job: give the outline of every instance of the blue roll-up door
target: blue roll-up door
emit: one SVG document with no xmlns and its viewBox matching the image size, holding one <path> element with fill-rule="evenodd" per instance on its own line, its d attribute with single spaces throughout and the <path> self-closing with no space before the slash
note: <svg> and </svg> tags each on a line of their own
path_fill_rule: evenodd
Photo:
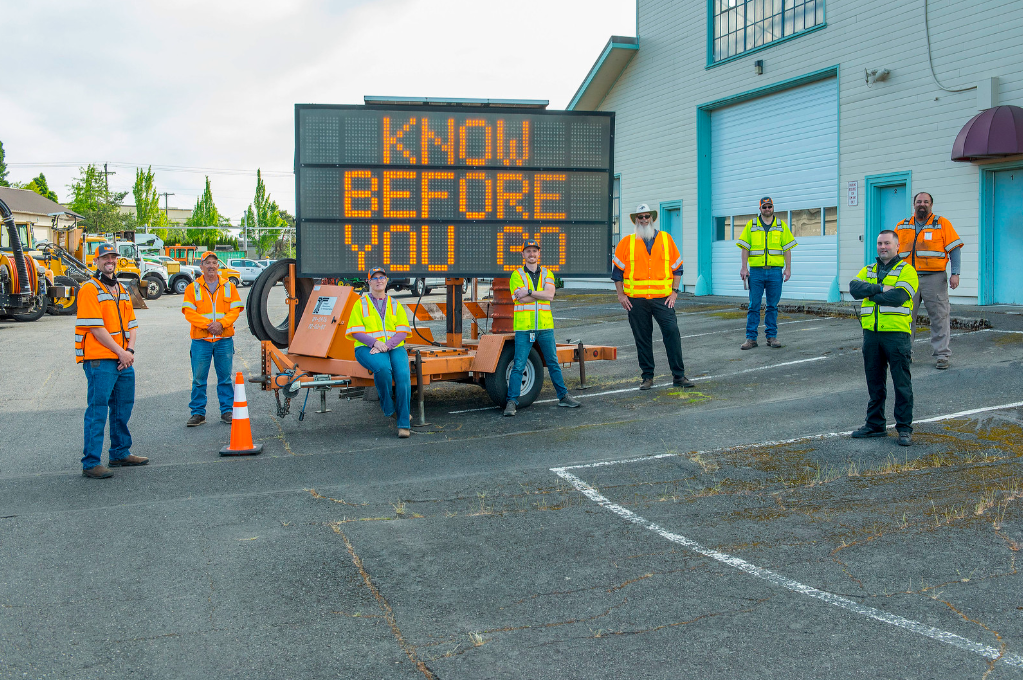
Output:
<svg viewBox="0 0 1023 680">
<path fill-rule="evenodd" d="M 837 80 L 832 78 L 713 111 L 711 115 L 711 156 L 712 212 L 715 218 L 749 217 L 757 212 L 760 197 L 772 196 L 777 211 L 784 218 L 786 211 L 831 208 L 837 206 L 838 184 L 838 119 Z M 793 279 L 783 287 L 783 297 L 826 300 L 837 270 L 837 235 L 797 234 L 799 245 L 793 253 Z M 742 285 L 738 277 L 740 251 L 734 244 L 743 224 L 736 223 L 712 248 L 712 279 L 714 294 L 743 295 Z"/>
</svg>

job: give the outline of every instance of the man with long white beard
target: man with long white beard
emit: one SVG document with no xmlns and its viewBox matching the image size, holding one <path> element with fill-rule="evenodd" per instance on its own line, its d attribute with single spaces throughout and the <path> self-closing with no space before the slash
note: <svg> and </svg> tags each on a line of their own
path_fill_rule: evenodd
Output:
<svg viewBox="0 0 1023 680">
<path fill-rule="evenodd" d="M 683 267 L 683 260 L 671 236 L 655 227 L 658 212 L 641 203 L 629 217 L 636 226 L 636 233 L 622 238 L 615 250 L 611 278 L 615 283 L 619 302 L 628 313 L 629 322 L 634 336 L 641 372 L 640 390 L 652 389 L 655 368 L 652 343 L 653 319 L 659 324 L 673 378 L 673 385 L 687 388 L 695 385 L 686 378 L 675 309 Z"/>
</svg>

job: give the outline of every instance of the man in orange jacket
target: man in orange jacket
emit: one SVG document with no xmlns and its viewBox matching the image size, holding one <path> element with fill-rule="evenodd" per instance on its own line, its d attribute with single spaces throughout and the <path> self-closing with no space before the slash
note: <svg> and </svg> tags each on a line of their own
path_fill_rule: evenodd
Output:
<svg viewBox="0 0 1023 680">
<path fill-rule="evenodd" d="M 182 312 L 191 325 L 191 363 L 193 379 L 189 407 L 192 414 L 185 425 L 192 427 L 204 424 L 207 398 L 207 384 L 211 361 L 214 365 L 217 377 L 217 396 L 223 422 L 230 424 L 232 420 L 233 394 L 232 368 L 234 349 L 233 336 L 235 332 L 234 325 L 244 306 L 236 286 L 219 274 L 219 259 L 215 251 L 206 251 L 201 260 L 202 275 L 185 290 L 182 306 Z"/>
<path fill-rule="evenodd" d="M 653 388 L 654 362 L 652 342 L 653 319 L 657 321 L 660 328 L 675 386 L 690 387 L 695 386 L 685 375 L 680 336 L 674 307 L 679 291 L 683 260 L 671 236 L 655 227 L 658 212 L 641 203 L 630 216 L 636 227 L 636 232 L 621 239 L 615 250 L 611 278 L 615 283 L 619 302 L 627 312 L 636 345 L 641 372 L 640 391 Z"/>
<path fill-rule="evenodd" d="M 97 249 L 94 259 L 97 271 L 93 278 L 81 285 L 78 293 L 75 338 L 76 361 L 83 365 L 88 385 L 87 399 L 88 403 L 84 419 L 83 476 L 95 479 L 109 478 L 113 474 L 101 462 L 105 427 L 109 416 L 110 432 L 109 467 L 146 465 L 149 458 L 130 454 L 132 440 L 127 425 L 133 409 L 135 393 L 134 348 L 137 335 L 137 323 L 128 292 L 116 279 L 115 272 L 118 255 L 113 245 L 104 242 Z"/>
<path fill-rule="evenodd" d="M 961 261 L 960 250 L 964 244 L 949 220 L 932 213 L 934 201 L 929 192 L 919 192 L 914 197 L 914 215 L 900 222 L 895 229 L 899 236 L 899 256 L 916 269 L 919 277 L 919 285 L 914 300 L 911 335 L 915 336 L 917 315 L 922 302 L 926 307 L 930 322 L 930 340 L 937 369 L 947 369 L 950 365 L 950 315 L 949 288 L 956 289 L 959 285 Z M 946 276 L 946 268 L 950 266 L 950 275 Z"/>
</svg>

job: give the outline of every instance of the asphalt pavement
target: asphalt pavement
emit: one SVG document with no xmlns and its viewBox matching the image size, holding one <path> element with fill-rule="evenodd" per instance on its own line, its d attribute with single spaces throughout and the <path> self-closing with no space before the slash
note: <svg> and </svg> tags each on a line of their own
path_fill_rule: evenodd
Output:
<svg viewBox="0 0 1023 680">
<path fill-rule="evenodd" d="M 565 291 L 555 301 L 557 339 L 618 346 L 618 361 L 587 364 L 588 389 L 578 390 L 577 366 L 564 371 L 580 409 L 559 409 L 549 380 L 536 403 L 505 419 L 480 387 L 437 383 L 427 388 L 427 425 L 401 441 L 376 403 L 330 395 L 326 414 L 313 393 L 303 423 L 296 419 L 304 394 L 278 419 L 273 394 L 246 385 L 254 436 L 265 448 L 257 458 L 220 458 L 230 428 L 217 422 L 189 429 L 189 339 L 178 296 L 165 296 L 140 311 L 133 453 L 152 458 L 147 467 L 118 469 L 110 480 L 88 480 L 79 475 L 86 378 L 73 359 L 73 318 L 48 316 L 27 325 L 1 319 L 0 462 L 0 678 L 620 678 L 1023 677 L 1023 604 L 1016 558 L 1023 543 L 1023 332 L 1003 323 L 979 331 L 953 331 L 951 369 L 935 370 L 924 327 L 914 343 L 915 445 L 900 448 L 893 437 L 853 441 L 844 434 L 862 424 L 867 399 L 856 319 L 783 312 L 777 349 L 742 350 L 745 314 L 734 299 L 684 298 L 677 309 L 690 390 L 674 389 L 656 328 L 657 387 L 641 393 L 635 349 L 625 313 L 609 293 Z M 235 371 L 259 374 L 259 345 L 243 326 L 236 337 Z"/>
</svg>

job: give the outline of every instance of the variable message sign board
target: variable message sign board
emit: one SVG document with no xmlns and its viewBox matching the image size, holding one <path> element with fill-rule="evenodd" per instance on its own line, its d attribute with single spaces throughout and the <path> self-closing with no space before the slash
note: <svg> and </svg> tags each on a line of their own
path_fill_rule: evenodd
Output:
<svg viewBox="0 0 1023 680">
<path fill-rule="evenodd" d="M 614 113 L 482 108 L 473 106 L 348 106 L 296 105 L 296 195 L 299 272 L 304 276 L 364 276 L 369 268 L 381 265 L 395 277 L 442 276 L 506 276 L 520 264 L 523 239 L 534 238 L 541 243 L 542 262 L 560 277 L 604 276 L 610 272 Z"/>
</svg>

